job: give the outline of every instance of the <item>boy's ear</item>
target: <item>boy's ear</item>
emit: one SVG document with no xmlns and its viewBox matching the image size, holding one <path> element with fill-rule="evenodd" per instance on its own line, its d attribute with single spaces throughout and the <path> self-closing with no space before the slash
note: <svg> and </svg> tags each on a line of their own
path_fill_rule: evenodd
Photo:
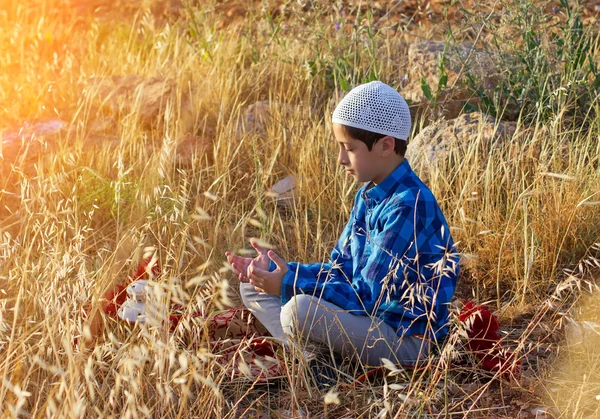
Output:
<svg viewBox="0 0 600 419">
<path fill-rule="evenodd" d="M 395 152 L 395 139 L 391 136 L 385 136 L 379 140 L 381 143 L 381 149 L 385 156 L 389 155 Z"/>
</svg>

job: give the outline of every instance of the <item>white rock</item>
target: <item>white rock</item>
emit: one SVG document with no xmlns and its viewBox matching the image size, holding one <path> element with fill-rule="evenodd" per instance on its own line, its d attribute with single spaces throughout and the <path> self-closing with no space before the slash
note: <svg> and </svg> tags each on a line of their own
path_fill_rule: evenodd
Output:
<svg viewBox="0 0 600 419">
<path fill-rule="evenodd" d="M 423 129 L 419 134 L 409 141 L 407 155 L 414 168 L 422 162 L 427 166 L 441 160 L 448 160 L 452 153 L 463 156 L 473 144 L 477 144 L 480 149 L 481 158 L 485 158 L 493 147 L 512 137 L 515 131 L 515 124 L 497 121 L 491 116 L 475 112 L 470 114 L 462 114 L 458 118 L 450 120 L 440 120 Z"/>
<path fill-rule="evenodd" d="M 530 410 L 531 414 L 534 415 L 535 418 L 546 418 L 548 413 L 548 409 L 544 407 L 537 407 Z"/>
<path fill-rule="evenodd" d="M 590 342 L 590 338 L 594 335 L 600 334 L 600 324 L 594 322 L 588 321 L 582 321 L 580 322 L 572 320 L 569 320 L 565 327 L 566 343 L 569 345 L 575 345 Z"/>
<path fill-rule="evenodd" d="M 289 201 L 293 200 L 297 186 L 297 178 L 293 175 L 289 175 L 275 183 L 269 191 L 269 194 L 279 201 Z"/>
<path fill-rule="evenodd" d="M 2 144 L 7 144 L 19 139 L 34 136 L 38 137 L 57 134 L 67 126 L 67 123 L 61 120 L 51 120 L 32 124 L 26 122 L 18 131 L 6 133 L 2 135 Z"/>
</svg>

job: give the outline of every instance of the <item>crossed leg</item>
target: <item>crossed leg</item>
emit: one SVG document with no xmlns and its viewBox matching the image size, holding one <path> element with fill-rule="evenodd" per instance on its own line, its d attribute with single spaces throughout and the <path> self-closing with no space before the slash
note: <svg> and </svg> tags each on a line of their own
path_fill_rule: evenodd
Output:
<svg viewBox="0 0 600 419">
<path fill-rule="evenodd" d="M 396 364 L 411 366 L 427 357 L 431 348 L 429 342 L 417 336 L 398 337 L 394 329 L 377 317 L 353 315 L 331 303 L 310 295 L 297 295 L 283 305 L 278 297 L 257 292 L 252 285 L 243 283 L 240 288 L 243 302 L 273 336 L 284 342 L 288 342 L 288 337 L 293 336 L 298 342 L 330 349 L 344 358 L 360 360 L 363 365 L 378 366 L 382 364 L 382 358 L 386 358 Z"/>
</svg>

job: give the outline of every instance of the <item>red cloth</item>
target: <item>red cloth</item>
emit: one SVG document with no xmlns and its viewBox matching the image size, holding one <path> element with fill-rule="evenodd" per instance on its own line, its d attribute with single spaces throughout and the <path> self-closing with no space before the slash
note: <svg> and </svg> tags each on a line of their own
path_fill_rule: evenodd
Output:
<svg viewBox="0 0 600 419">
<path fill-rule="evenodd" d="M 251 378 L 259 382 L 265 382 L 274 377 L 283 375 L 284 362 L 276 358 L 277 345 L 264 338 L 270 336 L 268 332 L 248 310 L 244 307 L 231 309 L 215 315 L 210 319 L 209 337 L 211 352 L 219 356 L 220 363 L 227 364 L 234 363 L 231 378 Z M 480 366 L 487 371 L 500 372 L 507 379 L 518 377 L 521 365 L 516 361 L 513 353 L 501 346 L 500 323 L 487 307 L 467 301 L 460 311 L 458 318 L 467 331 L 469 338 L 467 342 L 468 348 L 480 361 Z M 118 309 L 127 299 L 126 288 L 133 281 L 150 278 L 150 271 L 153 279 L 161 276 L 161 269 L 156 259 L 148 258 L 141 262 L 135 274 L 105 293 L 102 302 L 102 310 L 108 315 L 116 317 Z M 205 313 L 180 314 L 186 311 L 184 307 L 173 306 L 169 319 L 171 332 L 175 330 L 184 316 L 191 318 L 204 317 Z M 384 371 L 384 366 L 368 372 L 363 376 L 358 378 L 359 382 L 367 381 L 369 376 Z M 248 368 L 238 368 L 239 362 L 246 364 Z M 250 371 L 251 377 L 246 376 Z"/>
<path fill-rule="evenodd" d="M 516 361 L 513 353 L 502 346 L 501 341 L 501 337 L 499 334 L 500 324 L 497 318 L 490 312 L 488 308 L 482 305 L 475 305 L 473 301 L 468 301 L 461 310 L 458 317 L 461 322 L 467 331 L 469 339 L 467 343 L 470 351 L 474 353 L 480 361 L 482 368 L 489 371 L 500 372 L 506 378 L 514 378 L 518 376 L 520 372 L 520 364 Z"/>
<path fill-rule="evenodd" d="M 249 380 L 256 384 L 264 384 L 275 378 L 283 376 L 285 371 L 285 365 L 283 360 L 277 356 L 278 345 L 271 340 L 268 332 L 246 308 L 242 307 L 230 309 L 212 316 L 208 323 L 210 352 L 217 356 L 217 362 L 229 369 L 231 380 Z M 116 318 L 119 307 L 127 300 L 126 287 L 136 280 L 150 279 L 150 271 L 153 279 L 160 277 L 161 270 L 157 260 L 149 258 L 142 261 L 138 267 L 136 273 L 105 293 L 102 300 L 102 310 L 106 314 Z M 176 305 L 172 305 L 169 317 L 170 329 L 173 333 L 183 318 L 205 317 L 205 313 L 201 312 L 184 314 L 186 308 Z"/>
</svg>

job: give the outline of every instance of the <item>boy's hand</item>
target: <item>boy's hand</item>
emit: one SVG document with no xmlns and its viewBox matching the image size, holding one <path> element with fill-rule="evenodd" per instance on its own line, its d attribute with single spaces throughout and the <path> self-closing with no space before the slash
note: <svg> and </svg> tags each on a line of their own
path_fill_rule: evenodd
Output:
<svg viewBox="0 0 600 419">
<path fill-rule="evenodd" d="M 253 260 L 247 269 L 249 282 L 258 290 L 265 293 L 279 296 L 281 293 L 281 288 L 283 279 L 288 270 L 287 266 L 284 260 L 273 251 L 269 250 L 267 254 L 270 259 L 276 264 L 277 268 L 273 272 L 268 272 L 268 266 L 266 270 L 259 267 Z"/>
<path fill-rule="evenodd" d="M 243 257 L 226 251 L 227 262 L 231 265 L 234 272 L 240 281 L 245 283 L 249 282 L 248 276 L 248 268 L 253 261 L 258 268 L 268 271 L 270 264 L 270 260 L 267 254 L 267 250 L 251 239 L 250 243 L 259 254 L 254 258 Z"/>
</svg>

